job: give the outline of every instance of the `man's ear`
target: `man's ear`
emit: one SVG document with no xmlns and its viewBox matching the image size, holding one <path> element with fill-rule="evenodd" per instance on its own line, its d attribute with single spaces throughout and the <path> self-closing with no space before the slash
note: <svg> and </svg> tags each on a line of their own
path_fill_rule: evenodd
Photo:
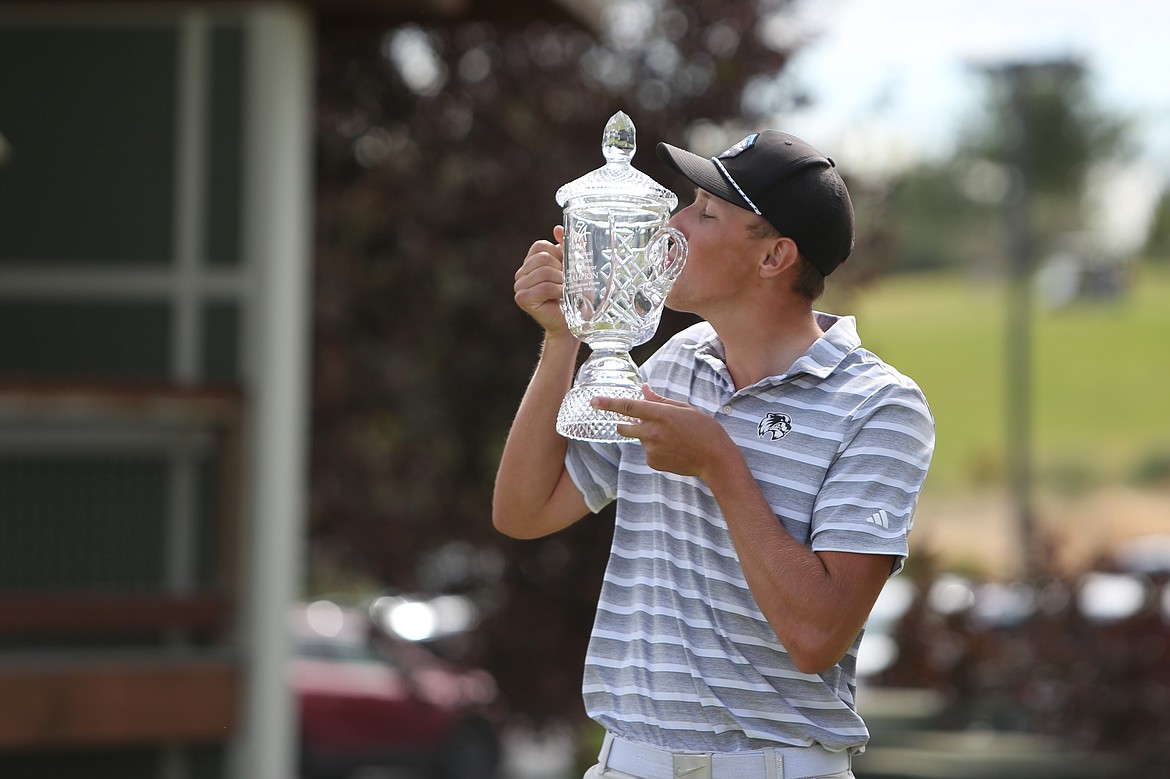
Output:
<svg viewBox="0 0 1170 779">
<path fill-rule="evenodd" d="M 779 275 L 795 265 L 799 259 L 799 251 L 795 241 L 786 236 L 778 236 L 772 239 L 767 252 L 760 264 L 760 274 L 764 279 Z"/>
</svg>

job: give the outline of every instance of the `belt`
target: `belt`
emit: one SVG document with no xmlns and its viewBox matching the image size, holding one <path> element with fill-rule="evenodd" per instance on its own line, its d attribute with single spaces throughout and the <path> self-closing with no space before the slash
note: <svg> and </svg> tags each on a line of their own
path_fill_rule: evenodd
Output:
<svg viewBox="0 0 1170 779">
<path fill-rule="evenodd" d="M 850 758 L 847 752 L 831 752 L 819 746 L 803 747 L 776 747 L 750 751 L 727 753 L 673 752 L 629 741 L 607 733 L 599 757 L 601 769 L 609 768 L 644 779 L 804 779 L 838 773 L 850 769 Z"/>
</svg>

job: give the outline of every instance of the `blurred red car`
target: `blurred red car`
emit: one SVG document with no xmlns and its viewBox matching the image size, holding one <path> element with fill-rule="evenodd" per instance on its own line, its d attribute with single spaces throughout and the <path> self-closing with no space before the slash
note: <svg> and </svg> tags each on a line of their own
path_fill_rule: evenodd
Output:
<svg viewBox="0 0 1170 779">
<path fill-rule="evenodd" d="M 500 700 L 494 679 L 483 670 L 458 668 L 420 646 L 392 636 L 376 628 L 366 612 L 320 601 L 296 608 L 291 619 L 295 647 L 290 679 L 299 705 L 302 774 L 305 779 L 343 776 L 355 768 L 369 766 L 408 766 L 427 779 L 495 779 L 500 759 L 499 723 Z"/>
</svg>

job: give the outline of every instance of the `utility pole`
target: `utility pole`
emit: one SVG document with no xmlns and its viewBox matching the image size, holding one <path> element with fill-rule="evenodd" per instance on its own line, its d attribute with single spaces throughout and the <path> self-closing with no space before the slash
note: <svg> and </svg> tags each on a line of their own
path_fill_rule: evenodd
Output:
<svg viewBox="0 0 1170 779">
<path fill-rule="evenodd" d="M 1007 238 L 1008 272 L 1005 343 L 1006 451 L 1010 493 L 1020 543 L 1022 574 L 1033 579 L 1039 572 L 1033 493 L 1034 482 L 1032 404 L 1033 374 L 1032 334 L 1034 249 L 1033 209 L 1035 182 L 1034 158 L 1037 141 L 1033 113 L 1036 103 L 1038 80 L 1077 66 L 1073 62 L 1061 61 L 1014 63 L 988 69 L 990 75 L 1004 80 L 1014 124 L 1008 138 L 1007 158 L 1012 168 L 1011 188 L 1004 202 Z"/>
<path fill-rule="evenodd" d="M 1012 147 L 1009 154 L 1014 170 L 1011 189 L 1005 202 L 1008 251 L 1008 279 L 1005 339 L 1007 454 L 1010 492 L 1018 530 L 1023 574 L 1030 579 L 1036 571 L 1035 522 L 1032 495 L 1033 469 L 1032 440 L 1032 283 L 1032 162 L 1033 134 L 1028 84 L 1033 65 L 1013 65 L 1005 68 L 1015 125 L 1010 140 Z"/>
</svg>

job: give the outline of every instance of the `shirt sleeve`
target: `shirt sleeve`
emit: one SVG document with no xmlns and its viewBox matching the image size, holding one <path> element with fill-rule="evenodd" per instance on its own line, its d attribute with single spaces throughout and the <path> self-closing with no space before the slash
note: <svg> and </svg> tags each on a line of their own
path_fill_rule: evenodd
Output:
<svg viewBox="0 0 1170 779">
<path fill-rule="evenodd" d="M 894 555 L 897 559 L 892 574 L 900 571 L 908 554 L 908 535 L 912 527 L 915 507 L 932 457 L 935 440 L 935 426 L 925 398 L 915 385 L 892 385 L 858 409 L 852 429 L 827 474 L 812 511 L 812 550 Z"/>
<path fill-rule="evenodd" d="M 629 444 L 605 444 L 570 440 L 565 460 L 565 464 L 570 476 L 581 492 L 589 509 L 595 514 L 616 498 L 621 449 Z"/>
</svg>

